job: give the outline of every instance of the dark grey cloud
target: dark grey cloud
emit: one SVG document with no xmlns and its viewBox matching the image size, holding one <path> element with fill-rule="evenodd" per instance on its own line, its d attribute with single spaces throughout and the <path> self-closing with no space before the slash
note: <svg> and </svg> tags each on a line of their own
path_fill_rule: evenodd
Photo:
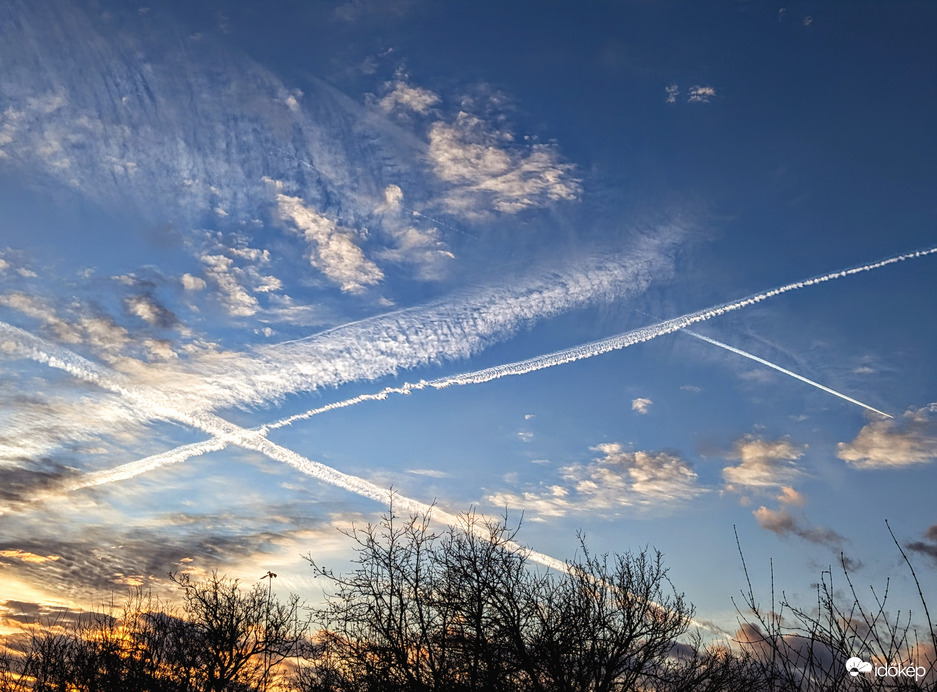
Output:
<svg viewBox="0 0 937 692">
<path fill-rule="evenodd" d="M 861 561 L 845 555 L 844 551 L 847 539 L 833 529 L 808 525 L 805 519 L 796 517 L 785 508 L 772 510 L 763 506 L 753 512 L 756 519 L 761 527 L 776 534 L 781 537 L 796 536 L 811 543 L 827 547 L 835 553 L 838 562 L 842 562 L 843 567 L 850 572 L 859 570 L 863 565 Z"/>
<path fill-rule="evenodd" d="M 787 509 L 771 510 L 765 507 L 761 507 L 753 512 L 761 527 L 780 536 L 795 535 L 809 542 L 835 548 L 841 547 L 845 541 L 845 538 L 832 529 L 808 526 L 801 520 L 795 517 Z"/>
<path fill-rule="evenodd" d="M 31 462 L 29 466 L 0 467 L 0 502 L 7 506 L 30 501 L 39 494 L 59 489 L 80 475 L 79 470 L 50 459 L 42 459 Z"/>
<path fill-rule="evenodd" d="M 224 572 L 243 566 L 245 560 L 257 559 L 259 570 L 265 555 L 275 555 L 286 546 L 296 545 L 296 554 L 316 550 L 315 535 L 333 540 L 335 530 L 328 519 L 318 516 L 305 502 L 291 505 L 268 507 L 263 516 L 240 516 L 232 514 L 166 514 L 153 521 L 154 526 L 122 527 L 93 525 L 69 528 L 62 517 L 48 518 L 43 525 L 32 522 L 33 536 L 27 540 L 0 540 L 0 584 L 6 578 L 27 583 L 58 598 L 79 601 L 86 599 L 98 600 L 110 594 L 125 592 L 128 587 L 140 586 L 158 591 L 168 586 L 168 573 L 192 569 Z"/>
<path fill-rule="evenodd" d="M 934 524 L 924 531 L 924 540 L 920 541 L 909 542 L 905 547 L 909 550 L 926 555 L 937 561 L 937 524 Z"/>
</svg>

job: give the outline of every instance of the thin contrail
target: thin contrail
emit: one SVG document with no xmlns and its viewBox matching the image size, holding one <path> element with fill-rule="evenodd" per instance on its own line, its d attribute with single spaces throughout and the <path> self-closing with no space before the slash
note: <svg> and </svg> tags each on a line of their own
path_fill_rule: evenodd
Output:
<svg viewBox="0 0 937 692">
<path fill-rule="evenodd" d="M 683 332 L 693 337 L 745 357 L 813 386 L 842 399 L 876 413 L 886 418 L 893 418 L 893 416 L 864 403 L 800 375 L 745 351 L 689 330 L 684 328 Z"/>
<path fill-rule="evenodd" d="M 394 394 L 405 394 L 429 388 L 436 389 L 488 382 L 501 377 L 524 374 L 618 350 L 679 330 L 690 332 L 685 327 L 789 291 L 857 273 L 878 268 L 901 261 L 937 253 L 937 247 L 903 255 L 787 285 L 733 302 L 717 306 L 579 346 L 524 360 L 467 373 L 387 387 L 379 392 L 364 394 L 340 401 L 331 403 L 254 428 L 250 432 L 260 435 L 327 412 L 356 405 L 363 402 L 383 400 Z M 142 473 L 220 448 L 216 439 L 210 439 L 94 474 L 94 485 L 131 478 Z M 887 417 L 892 417 L 887 414 L 761 359 L 712 340 L 718 345 L 755 360 Z M 708 339 L 695 334 L 699 338 Z"/>
</svg>

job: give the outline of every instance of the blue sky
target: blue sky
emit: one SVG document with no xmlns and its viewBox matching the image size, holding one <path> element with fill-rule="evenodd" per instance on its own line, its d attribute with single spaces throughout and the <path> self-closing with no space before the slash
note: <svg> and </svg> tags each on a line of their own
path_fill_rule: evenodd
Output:
<svg viewBox="0 0 937 692">
<path fill-rule="evenodd" d="M 82 607 L 132 583 L 163 591 L 169 570 L 222 571 L 251 581 L 270 568 L 280 575 L 276 587 L 318 597 L 303 553 L 340 567 L 351 549 L 338 529 L 379 518 L 385 489 L 447 512 L 523 515 L 522 541 L 546 557 L 571 558 L 581 528 L 597 552 L 658 547 L 700 616 L 729 631 L 737 622 L 731 599 L 744 584 L 732 529 L 736 526 L 757 587 L 764 591 L 771 557 L 779 586 L 808 603 L 812 583 L 845 552 L 860 583 L 882 585 L 889 576 L 902 606 L 915 595 L 883 521 L 888 519 L 932 594 L 937 549 L 933 494 L 937 456 L 936 254 L 911 255 L 937 245 L 936 9 L 931 3 L 595 3 L 584 9 L 562 4 L 430 2 L 120 4 L 57 2 L 8 2 L 0 15 L 0 573 L 8 613 L 21 601 Z M 859 406 L 685 332 L 666 320 L 693 314 L 691 329 L 858 400 Z M 745 297 L 860 265 L 870 268 L 741 305 Z M 387 388 L 386 394 L 257 432 L 256 427 Z M 582 345 L 643 328 L 649 339 L 601 352 Z M 499 366 L 515 374 L 495 379 L 463 375 Z M 559 351 L 560 357 L 521 367 L 509 365 Z"/>
</svg>

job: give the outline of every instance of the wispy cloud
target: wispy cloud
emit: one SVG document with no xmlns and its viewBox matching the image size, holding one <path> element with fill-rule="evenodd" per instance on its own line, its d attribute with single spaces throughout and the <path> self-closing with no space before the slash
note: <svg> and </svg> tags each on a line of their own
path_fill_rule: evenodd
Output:
<svg viewBox="0 0 937 692">
<path fill-rule="evenodd" d="M 872 421 L 863 427 L 853 441 L 839 443 L 837 447 L 837 457 L 861 469 L 891 468 L 930 463 L 937 460 L 937 403 L 931 403 L 926 406 L 906 411 L 900 419 Z"/>
<path fill-rule="evenodd" d="M 869 271 L 901 261 L 932 254 L 937 250 L 927 250 L 898 256 L 885 260 L 787 285 L 740 300 L 710 308 L 594 342 L 549 354 L 468 373 L 388 387 L 379 391 L 324 405 L 261 427 L 256 432 L 263 433 L 334 410 L 356 405 L 362 402 L 383 400 L 394 394 L 407 394 L 427 388 L 439 389 L 485 383 L 505 377 L 521 375 L 592 357 L 647 341 L 657 337 L 675 332 L 697 322 L 704 321 L 787 292 L 865 271 Z M 758 455 L 758 444 L 753 448 L 745 443 L 756 438 L 744 438 L 737 443 L 736 456 L 743 463 L 727 469 L 729 478 L 735 477 L 739 481 L 756 483 L 742 487 L 778 487 L 787 478 L 796 475 L 796 466 L 784 467 L 759 458 L 765 456 L 764 447 Z M 202 392 L 207 400 L 218 402 L 222 396 L 227 396 L 245 378 L 246 364 L 238 368 L 239 380 L 228 383 L 221 372 L 211 378 L 229 385 L 220 392 L 208 388 L 200 381 L 185 380 L 184 389 L 187 394 Z M 209 441 L 191 446 L 192 454 L 211 451 L 215 442 Z M 419 313 L 403 310 L 388 316 L 409 318 Z M 374 326 L 376 320 L 366 320 L 343 328 Z M 187 458 L 176 451 L 168 452 L 174 463 Z M 297 346 L 306 348 L 305 341 L 285 343 L 278 348 Z M 197 397 L 188 404 L 194 409 L 205 408 Z M 267 393 L 270 398 L 282 394 L 284 390 L 274 388 Z M 341 334 L 342 329 L 335 329 L 321 336 Z M 232 399 L 230 405 L 251 399 Z M 160 379 L 165 382 L 167 375 L 164 368 Z M 203 363 L 202 372 L 210 372 L 210 368 Z M 799 450 L 785 450 L 790 456 Z M 288 380 L 295 387 L 295 377 Z M 125 466 L 134 469 L 134 462 Z"/>
</svg>

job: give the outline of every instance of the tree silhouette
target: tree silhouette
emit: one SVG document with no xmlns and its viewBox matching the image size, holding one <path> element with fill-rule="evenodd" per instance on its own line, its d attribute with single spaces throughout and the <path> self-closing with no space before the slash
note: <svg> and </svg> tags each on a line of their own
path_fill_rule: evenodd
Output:
<svg viewBox="0 0 937 692">
<path fill-rule="evenodd" d="M 676 638 L 687 631 L 693 608 L 671 587 L 660 554 L 648 550 L 609 557 L 590 554 L 583 540 L 580 554 L 562 574 L 533 569 L 525 553 L 514 548 L 516 530 L 503 521 L 485 521 L 472 514 L 462 516 L 462 525 L 439 535 L 431 531 L 427 515 L 414 515 L 402 520 L 392 510 L 378 524 L 349 532 L 357 548 L 356 567 L 349 575 L 338 575 L 310 560 L 317 573 L 334 587 L 327 604 L 315 614 L 327 629 L 320 636 L 319 658 L 305 682 L 307 689 L 392 690 L 556 690 L 605 692 L 650 686 L 675 670 L 666 663 Z"/>
</svg>

